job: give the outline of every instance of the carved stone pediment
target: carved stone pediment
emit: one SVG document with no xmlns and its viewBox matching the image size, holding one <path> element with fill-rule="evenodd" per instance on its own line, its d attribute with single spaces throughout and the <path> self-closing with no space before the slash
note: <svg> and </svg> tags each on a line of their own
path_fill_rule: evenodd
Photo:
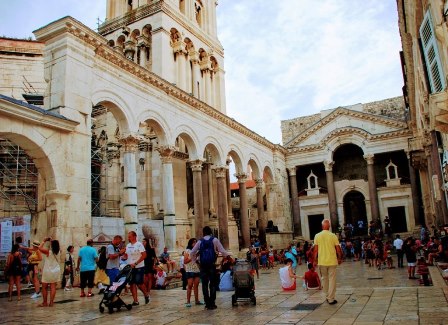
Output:
<svg viewBox="0 0 448 325">
<path fill-rule="evenodd" d="M 284 146 L 289 149 L 312 146 L 323 146 L 334 137 L 349 134 L 358 134 L 363 138 L 375 140 L 392 136 L 402 136 L 407 133 L 411 134 L 405 122 L 377 115 L 352 110 L 340 107 L 334 110 L 329 114 L 323 117 L 287 142 Z"/>
</svg>

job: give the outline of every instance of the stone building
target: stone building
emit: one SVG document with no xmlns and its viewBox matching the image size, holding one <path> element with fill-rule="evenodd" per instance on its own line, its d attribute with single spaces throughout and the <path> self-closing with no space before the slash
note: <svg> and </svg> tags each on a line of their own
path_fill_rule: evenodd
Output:
<svg viewBox="0 0 448 325">
<path fill-rule="evenodd" d="M 8 74 L 14 77 L 0 79 L 0 89 L 4 92 L 0 99 L 0 139 L 2 148 L 0 202 L 3 223 L 25 214 L 31 215 L 30 228 L 31 239 L 49 236 L 60 239 L 63 245 L 82 246 L 89 237 L 104 243 L 114 235 L 133 230 L 150 238 L 159 250 L 166 245 L 174 256 L 183 250 L 189 238 L 200 235 L 203 225 L 211 225 L 227 249 L 238 251 L 238 230 L 231 208 L 229 164 L 234 164 L 241 196 L 245 194 L 246 178 L 254 179 L 257 184 L 257 213 L 260 235 L 264 236 L 267 220 L 275 218 L 281 232 L 290 233 L 291 224 L 284 150 L 281 146 L 273 144 L 226 115 L 223 50 L 216 33 L 216 1 L 170 0 L 130 2 L 111 0 L 107 2 L 107 20 L 96 33 L 71 17 L 62 18 L 34 31 L 37 41 L 0 39 L 0 56 L 2 66 L 8 66 Z M 248 247 L 250 234 L 246 200 L 242 201 L 239 219 L 242 247 Z M 19 100 L 26 91 L 20 83 L 22 76 L 36 89 L 35 96 L 44 101 L 34 106 Z"/>
<path fill-rule="evenodd" d="M 402 97 L 398 97 L 376 102 L 326 110 L 314 115 L 282 121 L 283 142 L 287 151 L 286 160 L 292 196 L 292 207 L 294 219 L 294 234 L 302 233 L 305 238 L 314 238 L 315 234 L 321 230 L 321 221 L 325 218 L 331 219 L 333 230 L 345 224 L 358 225 L 358 221 L 362 220 L 364 227 L 362 232 L 366 233 L 368 223 L 373 220 L 383 222 L 385 216 L 390 216 L 392 232 L 409 232 L 414 230 L 415 225 L 420 224 L 418 206 L 419 188 L 408 152 L 408 141 L 413 136 L 406 122 L 406 113 Z"/>
<path fill-rule="evenodd" d="M 448 180 L 447 166 L 448 160 L 447 132 L 448 128 L 448 93 L 447 89 L 448 55 L 446 49 L 448 45 L 448 2 L 437 0 L 409 1 L 397 0 L 399 27 L 403 50 L 401 54 L 404 82 L 403 93 L 405 100 L 405 104 L 409 111 L 409 125 L 412 132 L 412 137 L 409 142 L 409 152 L 413 166 L 420 176 L 423 202 L 424 219 L 427 226 L 448 224 L 447 198 Z"/>
</svg>

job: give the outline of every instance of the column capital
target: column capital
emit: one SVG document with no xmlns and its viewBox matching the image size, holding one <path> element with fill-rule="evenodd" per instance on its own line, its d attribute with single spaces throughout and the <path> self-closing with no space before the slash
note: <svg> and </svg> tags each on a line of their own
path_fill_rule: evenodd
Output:
<svg viewBox="0 0 448 325">
<path fill-rule="evenodd" d="M 373 165 L 374 163 L 374 154 L 367 154 L 363 156 L 367 163 L 367 165 Z"/>
<path fill-rule="evenodd" d="M 186 48 L 186 43 L 180 40 L 178 41 L 172 42 L 171 45 L 173 49 L 173 53 L 178 53 L 185 54 L 187 53 Z"/>
<path fill-rule="evenodd" d="M 322 163 L 324 163 L 325 169 L 326 172 L 331 171 L 332 171 L 333 167 L 335 163 L 334 161 L 330 160 L 326 160 Z"/>
<path fill-rule="evenodd" d="M 430 157 L 432 152 L 432 149 L 430 145 L 426 145 L 428 146 L 424 146 L 424 150 L 426 158 Z"/>
<path fill-rule="evenodd" d="M 295 167 L 287 168 L 287 169 L 289 172 L 289 176 L 296 176 L 296 167 L 294 166 Z"/>
<path fill-rule="evenodd" d="M 198 63 L 199 61 L 199 54 L 198 52 L 193 50 L 189 50 L 188 53 L 190 60 L 193 63 Z"/>
<path fill-rule="evenodd" d="M 256 187 L 257 189 L 261 189 L 263 186 L 263 179 L 259 178 L 260 179 L 255 179 Z"/>
<path fill-rule="evenodd" d="M 174 154 L 175 153 L 177 148 L 175 146 L 167 145 L 161 145 L 163 146 L 158 146 L 156 149 L 159 153 L 163 164 L 168 163 L 172 163 L 172 159 Z"/>
<path fill-rule="evenodd" d="M 238 183 L 240 183 L 241 185 L 241 183 L 245 184 L 247 180 L 248 175 L 245 173 L 237 173 L 233 175 L 238 179 Z"/>
<path fill-rule="evenodd" d="M 217 166 L 212 169 L 215 171 L 215 177 L 218 178 L 226 178 L 228 167 L 229 166 Z"/>
<path fill-rule="evenodd" d="M 193 172 L 201 172 L 202 170 L 202 166 L 205 161 L 204 159 L 197 159 L 193 160 L 189 160 L 190 166 Z"/>
<path fill-rule="evenodd" d="M 137 152 L 138 150 L 139 144 L 141 140 L 141 136 L 134 134 L 129 134 L 124 136 L 123 136 L 118 139 L 119 144 L 121 145 L 125 153 L 126 152 Z"/>
</svg>

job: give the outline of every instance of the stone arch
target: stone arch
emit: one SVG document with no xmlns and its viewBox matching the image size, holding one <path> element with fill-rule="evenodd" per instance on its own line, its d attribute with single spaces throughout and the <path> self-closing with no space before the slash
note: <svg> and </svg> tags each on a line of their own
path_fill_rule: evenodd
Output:
<svg viewBox="0 0 448 325">
<path fill-rule="evenodd" d="M 130 39 L 135 42 L 137 41 L 137 39 L 140 35 L 140 31 L 141 30 L 135 29 L 131 32 L 130 37 Z"/>
<path fill-rule="evenodd" d="M 260 167 L 261 165 L 258 159 L 254 154 L 250 154 L 250 156 L 249 160 L 247 164 L 248 165 L 251 167 L 252 171 L 252 175 L 254 179 L 256 179 L 263 178 L 263 174 L 262 176 Z"/>
<path fill-rule="evenodd" d="M 180 40 L 181 40 L 181 35 L 179 31 L 175 28 L 171 28 L 170 31 L 170 35 L 171 43 L 174 43 Z"/>
<path fill-rule="evenodd" d="M 244 173 L 246 172 L 247 166 L 244 166 L 243 163 L 243 158 L 242 160 L 243 155 L 241 151 L 237 147 L 231 146 L 228 151 L 227 155 L 231 157 L 235 165 L 235 171 L 237 174 L 240 173 Z"/>
<path fill-rule="evenodd" d="M 272 167 L 268 165 L 270 165 L 271 164 L 267 165 L 266 165 L 263 170 L 263 178 L 264 182 L 268 184 L 270 183 L 274 183 L 275 180 L 274 175 L 272 171 Z"/>
<path fill-rule="evenodd" d="M 179 0 L 179 11 L 183 14 L 185 14 L 186 10 L 185 3 L 187 1 L 183 0 Z"/>
<path fill-rule="evenodd" d="M 221 147 L 216 139 L 212 137 L 208 137 L 205 139 L 205 143 L 207 143 L 202 151 L 203 153 L 203 158 L 207 160 L 205 161 L 211 162 L 216 166 L 224 166 L 225 164 L 225 156 Z M 211 157 L 207 157 L 207 152 L 211 153 Z"/>
<path fill-rule="evenodd" d="M 123 49 L 124 48 L 124 44 L 126 40 L 125 36 L 124 35 L 120 35 L 117 39 L 116 42 L 116 46 L 117 46 Z"/>
<path fill-rule="evenodd" d="M 185 45 L 186 43 L 186 50 L 189 51 L 194 51 L 195 49 L 194 43 L 192 42 L 190 38 L 186 37 L 184 40 Z"/>
<path fill-rule="evenodd" d="M 148 38 L 152 37 L 151 36 L 152 30 L 152 25 L 149 24 L 145 25 L 142 29 L 142 35 Z"/>
<path fill-rule="evenodd" d="M 142 114 L 140 114 L 137 118 L 138 121 L 142 121 L 146 122 L 148 126 L 152 127 L 154 131 L 157 136 L 159 146 L 160 145 L 166 145 L 175 143 L 175 138 L 172 138 L 171 136 L 169 124 L 164 117 L 163 117 L 157 112 L 153 110 L 145 109 Z"/>
<path fill-rule="evenodd" d="M 334 162 L 333 169 L 333 176 L 335 182 L 345 180 L 363 179 L 367 179 L 367 171 L 366 164 L 364 156 L 364 152 L 362 148 L 356 144 L 350 143 L 345 143 L 339 145 L 333 153 L 332 161 Z"/>
<path fill-rule="evenodd" d="M 32 127 L 26 127 L 22 129 L 22 134 L 2 131 L 0 127 L 0 138 L 6 139 L 21 147 L 33 161 L 39 172 L 45 180 L 45 191 L 57 190 L 61 188 L 63 184 L 58 184 L 54 169 L 53 165 L 50 159 L 51 155 L 44 150 L 46 139 L 35 132 L 34 132 Z"/>
<path fill-rule="evenodd" d="M 109 112 L 111 112 L 117 121 L 119 128 L 121 133 L 128 133 L 137 130 L 132 130 L 131 127 L 132 123 L 131 123 L 134 119 L 130 112 L 131 111 L 126 102 L 114 93 L 110 91 L 106 90 L 100 90 L 93 93 L 92 97 L 92 101 L 93 107 L 99 106 L 103 106 L 107 108 Z"/>
<path fill-rule="evenodd" d="M 361 148 L 366 153 L 365 147 L 365 143 L 368 135 L 368 133 L 364 131 L 360 132 L 353 132 L 352 134 L 344 136 L 339 136 L 337 130 L 333 131 L 326 137 L 325 141 L 327 144 L 328 153 L 327 151 L 327 160 L 332 161 L 334 152 L 342 145 L 347 144 L 352 144 L 356 145 Z M 358 131 L 356 130 L 350 130 L 353 131 Z"/>
<path fill-rule="evenodd" d="M 210 56 L 211 70 L 215 72 L 219 69 L 219 65 L 217 60 L 214 56 Z"/>
<path fill-rule="evenodd" d="M 180 137 L 182 138 L 186 145 L 187 146 L 190 159 L 194 159 L 203 158 L 198 153 L 197 147 L 197 143 L 199 143 L 197 136 L 193 130 L 188 126 L 186 125 L 182 125 L 178 127 L 177 127 L 173 134 L 176 134 L 175 138 Z"/>
</svg>

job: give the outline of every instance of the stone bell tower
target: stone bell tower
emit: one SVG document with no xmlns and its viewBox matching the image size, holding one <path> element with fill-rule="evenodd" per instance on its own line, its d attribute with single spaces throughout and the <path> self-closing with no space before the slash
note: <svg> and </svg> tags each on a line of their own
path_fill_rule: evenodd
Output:
<svg viewBox="0 0 448 325">
<path fill-rule="evenodd" d="M 110 41 L 107 44 L 135 63 L 167 80 L 189 94 L 208 104 L 221 112 L 226 113 L 225 100 L 224 64 L 223 49 L 217 37 L 216 8 L 218 0 L 107 0 L 107 8 L 106 21 L 99 27 L 99 33 Z"/>
</svg>

